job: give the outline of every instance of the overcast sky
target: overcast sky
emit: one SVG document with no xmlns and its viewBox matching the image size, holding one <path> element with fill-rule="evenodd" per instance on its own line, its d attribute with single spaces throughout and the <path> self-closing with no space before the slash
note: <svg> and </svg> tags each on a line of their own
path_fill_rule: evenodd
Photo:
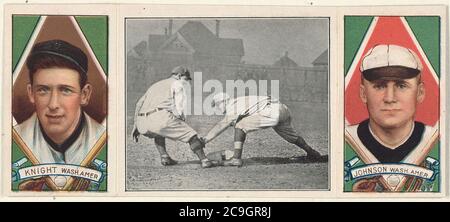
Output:
<svg viewBox="0 0 450 222">
<path fill-rule="evenodd" d="M 299 66 L 312 66 L 312 62 L 324 51 L 328 49 L 329 35 L 329 23 L 328 19 L 320 18 L 293 18 L 291 19 L 220 19 L 220 37 L 225 38 L 239 38 L 243 39 L 245 54 L 243 60 L 248 64 L 258 64 L 271 65 L 288 51 L 289 57 L 295 61 Z M 168 25 L 168 19 L 127 19 L 127 51 L 141 41 L 147 40 L 148 34 L 164 34 L 164 30 Z M 191 20 L 200 21 L 213 33 L 215 33 L 215 19 L 189 19 Z M 188 20 L 182 20 L 174 19 L 173 24 L 173 34 Z"/>
</svg>

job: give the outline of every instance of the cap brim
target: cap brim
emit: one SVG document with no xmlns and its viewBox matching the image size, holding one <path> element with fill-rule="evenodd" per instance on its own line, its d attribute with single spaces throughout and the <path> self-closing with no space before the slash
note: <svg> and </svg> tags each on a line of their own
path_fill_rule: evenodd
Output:
<svg viewBox="0 0 450 222">
<path fill-rule="evenodd" d="M 86 74 L 87 74 L 87 70 L 80 65 L 76 60 L 71 57 L 64 54 L 51 51 L 35 51 L 34 53 L 29 56 L 28 60 L 32 61 L 33 60 L 40 56 L 45 55 L 50 55 L 57 56 L 71 63 L 77 67 L 81 73 Z"/>
<path fill-rule="evenodd" d="M 416 77 L 420 72 L 419 70 L 406 67 L 398 66 L 391 66 L 387 67 L 383 67 L 371 69 L 366 70 L 362 72 L 364 78 L 369 81 L 372 81 L 380 79 L 391 80 L 408 79 Z"/>
</svg>

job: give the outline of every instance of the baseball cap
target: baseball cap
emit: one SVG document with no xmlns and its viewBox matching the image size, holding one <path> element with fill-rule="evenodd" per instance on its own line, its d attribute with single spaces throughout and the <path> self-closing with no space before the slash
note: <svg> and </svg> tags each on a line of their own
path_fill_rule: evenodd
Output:
<svg viewBox="0 0 450 222">
<path fill-rule="evenodd" d="M 45 55 L 50 55 L 57 56 L 64 59 L 73 64 L 77 67 L 82 74 L 87 74 L 88 66 L 88 60 L 86 54 L 79 48 L 65 41 L 56 39 L 57 40 L 51 40 L 42 42 L 35 44 L 31 51 L 31 52 L 27 59 L 27 64 L 28 68 L 32 67 L 40 56 Z"/>
<path fill-rule="evenodd" d="M 188 80 L 192 80 L 190 76 L 190 72 L 189 71 L 186 67 L 182 66 L 176 66 L 176 67 L 172 69 L 171 74 L 181 74 L 181 76 L 186 76 Z"/>
<path fill-rule="evenodd" d="M 381 45 L 377 45 L 370 49 L 364 57 L 361 63 L 360 69 L 365 79 L 372 81 L 378 79 L 408 79 L 416 76 L 423 70 L 422 64 L 416 53 L 409 49 L 398 45 L 388 44 L 383 44 Z"/>
</svg>

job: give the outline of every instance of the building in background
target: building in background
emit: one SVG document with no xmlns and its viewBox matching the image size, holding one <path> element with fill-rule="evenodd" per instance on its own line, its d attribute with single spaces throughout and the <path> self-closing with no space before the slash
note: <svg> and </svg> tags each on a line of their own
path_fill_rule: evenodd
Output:
<svg viewBox="0 0 450 222">
<path fill-rule="evenodd" d="M 327 49 L 312 62 L 313 66 L 319 68 L 323 68 L 324 70 L 328 70 L 328 49 Z"/>
<path fill-rule="evenodd" d="M 301 67 L 290 57 L 287 51 L 280 57 L 274 60 L 273 64 L 247 64 L 242 59 L 245 54 L 245 41 L 252 41 L 248 39 L 226 38 L 220 38 L 220 21 L 216 20 L 215 33 L 210 30 L 201 21 L 188 21 L 173 33 L 173 21 L 169 19 L 164 33 L 160 35 L 150 34 L 147 38 L 128 51 L 127 58 L 127 81 L 131 81 L 134 90 L 141 94 L 153 83 L 167 77 L 171 69 L 177 65 L 184 64 L 193 72 L 202 72 L 203 82 L 209 79 L 216 79 L 221 81 L 241 79 L 245 81 L 250 79 L 259 80 L 280 80 L 280 99 L 286 102 L 315 103 L 328 103 L 328 48 L 314 60 L 311 67 Z M 205 92 L 205 96 L 210 94 Z"/>
</svg>

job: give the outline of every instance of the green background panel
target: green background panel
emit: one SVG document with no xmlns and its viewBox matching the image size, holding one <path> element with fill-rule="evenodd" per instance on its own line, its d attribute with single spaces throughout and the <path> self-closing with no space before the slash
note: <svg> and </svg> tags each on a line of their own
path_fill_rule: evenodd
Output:
<svg viewBox="0 0 450 222">
<path fill-rule="evenodd" d="M 107 36 L 108 32 L 108 23 L 107 16 L 77 16 L 75 17 L 83 33 L 88 41 L 90 46 L 94 52 L 105 73 L 107 73 L 108 62 L 108 58 L 107 53 L 108 53 L 107 46 L 108 40 Z"/>
<path fill-rule="evenodd" d="M 102 148 L 102 149 L 96 158 L 97 159 L 107 162 L 107 144 Z M 107 168 L 106 172 L 104 172 L 106 175 L 105 179 L 104 179 L 100 185 L 99 191 L 107 191 L 107 178 L 109 166 L 107 166 Z"/>
<path fill-rule="evenodd" d="M 12 56 L 12 66 L 14 71 L 20 59 L 20 58 L 24 51 L 28 42 L 29 42 L 30 38 L 34 31 L 39 20 L 40 16 L 13 16 L 12 21 L 12 30 L 13 38 L 12 45 L 13 49 Z"/>
<path fill-rule="evenodd" d="M 439 45 L 440 39 L 440 18 L 436 16 L 426 17 L 422 16 L 418 17 L 412 16 L 414 17 L 406 17 L 407 21 L 418 41 L 421 47 L 424 51 L 433 68 L 438 76 L 440 75 L 440 43 Z"/>
<path fill-rule="evenodd" d="M 362 16 L 346 16 L 344 19 L 344 44 L 345 48 L 344 53 L 344 64 L 345 70 L 344 74 L 346 75 L 362 42 L 371 23 L 374 17 Z"/>
<path fill-rule="evenodd" d="M 25 155 L 18 146 L 15 142 L 13 142 L 12 147 L 12 159 L 13 163 L 25 157 Z M 12 182 L 12 189 L 13 191 L 17 191 L 18 190 L 19 182 Z M 31 164 L 28 160 L 24 165 L 21 166 L 21 168 L 23 167 L 27 167 L 31 166 Z"/>
</svg>

